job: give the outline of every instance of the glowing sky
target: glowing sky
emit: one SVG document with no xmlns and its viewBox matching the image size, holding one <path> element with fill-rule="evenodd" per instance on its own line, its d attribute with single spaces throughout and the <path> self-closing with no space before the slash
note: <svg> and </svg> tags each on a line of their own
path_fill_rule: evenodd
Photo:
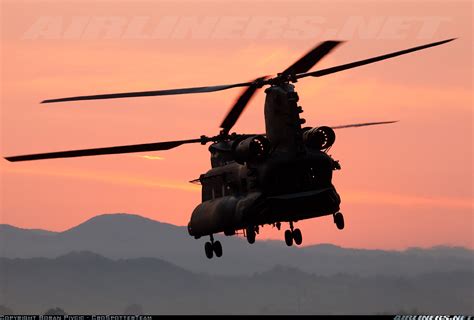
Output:
<svg viewBox="0 0 474 320">
<path fill-rule="evenodd" d="M 458 36 L 455 42 L 384 62 L 317 79 L 305 79 L 296 84 L 307 125 L 333 125 L 372 121 L 401 120 L 395 125 L 339 130 L 331 154 L 342 162 L 342 170 L 335 173 L 334 183 L 342 198 L 342 207 L 346 220 L 346 230 L 337 231 L 330 216 L 297 223 L 303 232 L 304 244 L 331 243 L 348 247 L 401 249 L 413 246 L 458 245 L 473 248 L 472 66 L 472 2 L 386 1 L 355 2 L 307 1 L 207 1 L 140 2 L 130 1 L 2 1 L 1 126 L 1 155 L 10 155 L 194 138 L 217 133 L 220 122 L 241 90 L 235 89 L 207 94 L 80 102 L 40 105 L 39 101 L 49 98 L 100 93 L 149 90 L 240 82 L 281 71 L 319 42 L 331 39 L 347 41 L 317 65 L 317 69 Z M 65 230 L 101 213 L 128 212 L 179 225 L 186 225 L 194 206 L 200 202 L 200 187 L 187 183 L 209 168 L 209 156 L 206 146 L 188 145 L 170 151 L 19 163 L 0 161 L 1 179 L 1 222 L 25 228 Z M 260 92 L 251 102 L 234 129 L 238 132 L 260 132 L 264 129 L 263 116 L 264 93 Z M 283 239 L 283 233 L 267 227 L 260 237 Z"/>
</svg>

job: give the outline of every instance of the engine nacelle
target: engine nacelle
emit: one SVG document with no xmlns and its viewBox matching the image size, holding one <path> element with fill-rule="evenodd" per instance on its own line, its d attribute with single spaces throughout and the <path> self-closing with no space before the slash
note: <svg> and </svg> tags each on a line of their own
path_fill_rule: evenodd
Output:
<svg viewBox="0 0 474 320">
<path fill-rule="evenodd" d="M 336 136 L 334 131 L 332 128 L 325 126 L 321 126 L 323 127 L 307 128 L 303 133 L 303 140 L 307 147 L 313 148 L 315 149 L 322 150 L 326 149 L 330 147 L 334 144 Z"/>
<path fill-rule="evenodd" d="M 232 148 L 233 148 L 233 155 L 236 162 L 240 164 L 251 163 L 257 163 L 262 161 L 268 156 L 270 148 L 270 144 L 267 138 L 263 136 L 258 135 L 258 136 L 249 137 L 240 141 L 236 140 Z"/>
</svg>

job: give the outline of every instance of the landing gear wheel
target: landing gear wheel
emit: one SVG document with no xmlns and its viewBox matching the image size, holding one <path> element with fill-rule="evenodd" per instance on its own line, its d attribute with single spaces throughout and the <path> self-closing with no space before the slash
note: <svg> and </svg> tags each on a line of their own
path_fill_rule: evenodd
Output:
<svg viewBox="0 0 474 320">
<path fill-rule="evenodd" d="M 338 229 L 340 230 L 344 229 L 344 218 L 341 212 L 337 212 L 334 216 L 334 221 Z"/>
<path fill-rule="evenodd" d="M 292 246 L 293 242 L 293 236 L 291 230 L 286 230 L 285 233 L 285 241 L 287 245 L 288 246 Z"/>
<path fill-rule="evenodd" d="M 251 244 L 255 243 L 255 240 L 256 236 L 254 232 L 251 232 L 247 234 L 247 240 L 249 244 Z"/>
<path fill-rule="evenodd" d="M 246 235 L 248 243 L 252 244 L 254 243 L 256 238 L 256 234 L 255 231 L 253 227 L 248 227 L 246 230 Z"/>
<path fill-rule="evenodd" d="M 296 245 L 301 245 L 302 241 L 302 234 L 300 230 L 301 229 L 295 229 L 292 234 L 293 238 L 294 241 Z"/>
<path fill-rule="evenodd" d="M 212 259 L 213 255 L 213 246 L 211 242 L 206 242 L 205 245 L 205 252 L 206 256 L 208 259 Z"/>
<path fill-rule="evenodd" d="M 216 256 L 217 257 L 221 257 L 223 253 L 222 246 L 220 242 L 219 241 L 215 241 L 212 245 L 213 250 Z"/>
</svg>

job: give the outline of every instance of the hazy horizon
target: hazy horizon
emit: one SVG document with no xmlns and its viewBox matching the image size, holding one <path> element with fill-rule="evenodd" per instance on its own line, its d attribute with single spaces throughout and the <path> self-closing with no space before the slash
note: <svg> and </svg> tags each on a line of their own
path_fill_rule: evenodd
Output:
<svg viewBox="0 0 474 320">
<path fill-rule="evenodd" d="M 180 268 L 161 259 L 134 259 L 114 260 L 86 252 L 64 255 L 53 259 L 49 258 L 11 259 L 0 258 L 0 265 L 9 275 L 9 282 L 0 293 L 2 305 L 22 314 L 39 314 L 53 307 L 59 307 L 69 314 L 123 314 L 128 305 L 137 304 L 141 306 L 141 314 L 382 314 L 472 314 L 474 310 L 472 305 L 473 293 L 472 288 L 473 270 L 464 269 L 456 271 L 434 272 L 417 275 L 391 276 L 370 275 L 364 277 L 342 273 L 330 276 L 323 276 L 280 265 L 252 275 L 224 276 L 196 273 Z"/>
<path fill-rule="evenodd" d="M 163 221 L 157 220 L 132 213 L 125 213 L 105 213 L 90 217 L 76 225 L 69 226 L 68 228 L 59 231 L 37 228 L 24 228 L 10 224 L 0 223 L 0 226 L 7 226 L 28 231 L 43 231 L 48 233 L 57 234 L 67 232 L 87 223 L 104 217 L 121 216 L 121 215 L 135 217 L 151 221 L 170 226 L 183 228 L 182 231 L 183 235 L 187 235 L 186 225 L 178 225 Z M 341 246 L 327 242 L 328 243 L 302 243 L 299 247 L 326 245 L 347 249 L 355 249 L 378 250 L 402 252 L 412 249 L 425 249 L 448 248 L 460 248 L 472 251 L 474 251 L 474 249 L 468 247 L 444 244 L 440 244 L 426 247 L 414 246 L 409 246 L 404 248 L 394 249 L 373 248 L 353 247 Z M 283 243 L 285 239 L 262 238 L 257 241 L 269 242 L 267 241 L 273 242 L 274 241 Z M 223 237 L 224 240 L 237 238 L 245 242 L 247 240 L 241 235 L 235 235 L 230 237 Z M 263 228 L 273 228 L 270 226 L 266 226 Z"/>
</svg>

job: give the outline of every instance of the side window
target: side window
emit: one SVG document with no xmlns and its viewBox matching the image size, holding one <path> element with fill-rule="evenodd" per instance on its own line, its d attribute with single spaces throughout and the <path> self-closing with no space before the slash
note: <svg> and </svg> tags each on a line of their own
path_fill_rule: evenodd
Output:
<svg viewBox="0 0 474 320">
<path fill-rule="evenodd" d="M 225 182 L 225 177 L 222 175 L 218 175 L 214 176 L 208 177 L 202 182 L 202 200 L 205 201 L 231 195 L 238 191 L 239 187 L 236 183 L 231 181 L 229 182 Z"/>
</svg>

